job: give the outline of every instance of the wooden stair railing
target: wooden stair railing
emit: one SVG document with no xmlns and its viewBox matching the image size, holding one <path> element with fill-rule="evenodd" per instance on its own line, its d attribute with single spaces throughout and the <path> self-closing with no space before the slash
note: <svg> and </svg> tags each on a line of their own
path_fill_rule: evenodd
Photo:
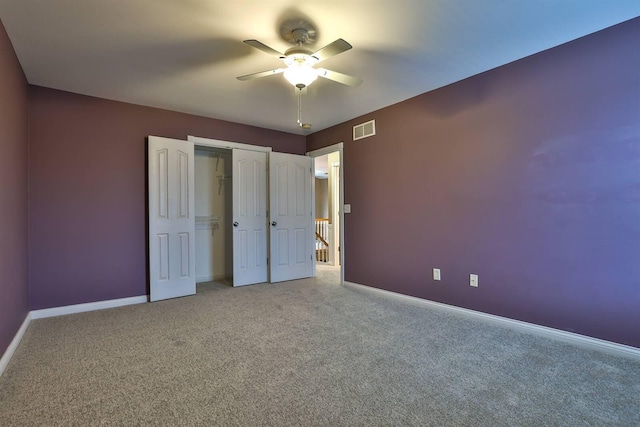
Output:
<svg viewBox="0 0 640 427">
<path fill-rule="evenodd" d="M 328 262 L 329 258 L 328 227 L 328 218 L 316 218 L 315 221 L 316 253 L 316 261 L 321 262 Z"/>
<path fill-rule="evenodd" d="M 315 234 L 317 239 L 323 243 L 324 245 L 325 246 L 329 247 L 329 243 L 317 232 Z"/>
</svg>

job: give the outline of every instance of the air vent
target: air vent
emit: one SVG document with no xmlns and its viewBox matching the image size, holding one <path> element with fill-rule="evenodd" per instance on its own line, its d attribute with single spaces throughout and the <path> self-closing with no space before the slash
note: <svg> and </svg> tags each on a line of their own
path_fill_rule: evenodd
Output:
<svg viewBox="0 0 640 427">
<path fill-rule="evenodd" d="M 360 139 L 375 135 L 376 134 L 375 129 L 375 119 L 367 122 L 357 125 L 353 127 L 353 141 Z"/>
</svg>

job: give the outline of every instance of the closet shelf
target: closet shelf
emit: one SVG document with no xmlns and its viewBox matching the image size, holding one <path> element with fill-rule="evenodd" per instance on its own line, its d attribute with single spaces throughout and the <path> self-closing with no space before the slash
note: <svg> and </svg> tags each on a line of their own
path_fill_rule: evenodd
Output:
<svg viewBox="0 0 640 427">
<path fill-rule="evenodd" d="M 219 228 L 220 216 L 216 215 L 211 215 L 207 216 L 196 216 L 195 221 L 196 229 L 215 229 Z"/>
</svg>

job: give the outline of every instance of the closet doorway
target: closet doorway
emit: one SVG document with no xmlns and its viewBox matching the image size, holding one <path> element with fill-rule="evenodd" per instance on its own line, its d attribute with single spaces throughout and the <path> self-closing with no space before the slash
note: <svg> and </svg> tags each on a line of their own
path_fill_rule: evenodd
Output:
<svg viewBox="0 0 640 427">
<path fill-rule="evenodd" d="M 232 284 L 233 270 L 232 211 L 232 171 L 231 150 L 209 147 L 195 146 L 194 172 L 195 194 L 195 251 L 196 283 L 215 281 Z"/>
<path fill-rule="evenodd" d="M 187 141 L 150 136 L 148 140 L 149 150 L 149 241 L 150 297 L 152 301 L 194 294 L 196 281 L 227 280 L 235 286 L 296 279 L 313 276 L 313 228 L 311 176 L 313 168 L 310 157 L 280 153 L 271 153 L 271 148 L 189 136 Z"/>
</svg>

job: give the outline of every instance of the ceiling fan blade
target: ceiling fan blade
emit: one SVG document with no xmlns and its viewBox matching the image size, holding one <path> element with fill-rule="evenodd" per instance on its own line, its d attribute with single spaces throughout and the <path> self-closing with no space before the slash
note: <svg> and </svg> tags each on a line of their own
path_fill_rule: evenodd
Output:
<svg viewBox="0 0 640 427">
<path fill-rule="evenodd" d="M 339 54 L 352 48 L 350 44 L 343 39 L 340 38 L 329 44 L 320 49 L 310 56 L 317 57 L 318 61 L 322 61 Z"/>
<path fill-rule="evenodd" d="M 264 77 L 281 73 L 286 70 L 284 68 L 280 68 L 278 69 L 270 70 L 241 76 L 237 77 L 237 79 L 243 81 L 250 80 L 262 77 Z"/>
<path fill-rule="evenodd" d="M 256 40 L 251 39 L 253 40 L 244 40 L 243 42 L 248 45 L 260 50 L 269 55 L 274 56 L 279 58 L 283 58 L 284 54 Z"/>
<path fill-rule="evenodd" d="M 321 68 L 320 67 L 317 71 L 319 76 L 348 86 L 356 87 L 363 83 L 362 79 L 345 74 Z"/>
</svg>

